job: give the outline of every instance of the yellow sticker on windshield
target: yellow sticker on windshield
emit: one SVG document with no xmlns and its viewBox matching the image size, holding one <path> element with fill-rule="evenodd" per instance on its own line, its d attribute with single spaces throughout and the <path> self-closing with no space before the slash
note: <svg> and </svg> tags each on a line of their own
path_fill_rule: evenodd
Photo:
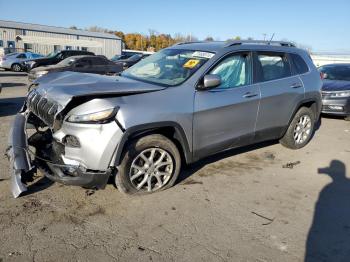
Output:
<svg viewBox="0 0 350 262">
<path fill-rule="evenodd" d="M 195 59 L 191 59 L 187 61 L 183 66 L 184 68 L 188 68 L 191 69 L 195 67 L 200 61 L 201 60 Z"/>
</svg>

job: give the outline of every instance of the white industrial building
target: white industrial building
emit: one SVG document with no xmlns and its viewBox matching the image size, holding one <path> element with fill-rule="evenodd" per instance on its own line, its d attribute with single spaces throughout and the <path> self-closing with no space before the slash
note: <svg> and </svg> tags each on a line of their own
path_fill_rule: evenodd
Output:
<svg viewBox="0 0 350 262">
<path fill-rule="evenodd" d="M 0 48 L 8 49 L 12 49 L 16 51 L 30 51 L 44 55 L 61 50 L 85 50 L 93 52 L 98 55 L 103 55 L 109 58 L 117 54 L 121 54 L 122 46 L 122 40 L 115 35 L 106 33 L 85 31 L 86 30 L 78 30 L 59 27 L 25 23 L 0 20 Z"/>
<path fill-rule="evenodd" d="M 317 67 L 328 64 L 343 63 L 349 63 L 350 65 L 350 54 L 329 54 L 323 53 L 325 54 L 317 53 L 313 54 L 311 54 L 311 57 L 314 63 Z"/>
</svg>

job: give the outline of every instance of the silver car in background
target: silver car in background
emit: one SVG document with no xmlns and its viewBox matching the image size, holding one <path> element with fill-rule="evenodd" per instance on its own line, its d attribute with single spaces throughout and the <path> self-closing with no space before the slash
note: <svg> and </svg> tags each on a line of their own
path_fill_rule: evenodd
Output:
<svg viewBox="0 0 350 262">
<path fill-rule="evenodd" d="M 34 82 L 22 110 L 16 116 L 10 136 L 8 155 L 12 163 L 12 191 L 15 198 L 27 189 L 23 182 L 30 180 L 37 167 L 50 179 L 64 184 L 103 189 L 111 176 L 119 190 L 129 194 L 150 193 L 169 188 L 176 182 L 183 162 L 189 164 L 212 154 L 229 149 L 269 140 L 279 140 L 286 148 L 297 149 L 304 147 L 311 139 L 321 112 L 321 78 L 308 53 L 287 42 L 241 41 L 224 42 L 200 42 L 182 43 L 162 50 L 144 59 L 117 76 L 104 76 L 71 72 L 55 72 L 43 76 Z"/>
<path fill-rule="evenodd" d="M 0 68 L 7 69 L 9 69 L 13 71 L 18 72 L 22 71 L 22 63 L 28 60 L 34 59 L 38 58 L 43 57 L 42 55 L 30 52 L 22 52 L 20 53 L 11 53 L 4 56 L 0 58 Z"/>
</svg>

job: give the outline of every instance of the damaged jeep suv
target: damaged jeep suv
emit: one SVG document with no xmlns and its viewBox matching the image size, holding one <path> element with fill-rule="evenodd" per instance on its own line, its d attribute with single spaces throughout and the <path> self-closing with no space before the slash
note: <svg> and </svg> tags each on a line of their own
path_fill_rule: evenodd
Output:
<svg viewBox="0 0 350 262">
<path fill-rule="evenodd" d="M 23 107 L 16 117 L 10 134 L 8 154 L 11 162 L 12 191 L 15 198 L 27 189 L 26 183 L 39 168 L 49 179 L 69 185 L 76 185 L 88 188 L 104 188 L 109 178 L 113 178 L 119 190 L 131 194 L 153 192 L 171 187 L 176 181 L 183 163 L 190 163 L 217 152 L 262 141 L 279 139 L 282 145 L 295 150 L 306 145 L 311 138 L 320 114 L 322 81 L 307 52 L 296 48 L 293 44 L 284 42 L 242 41 L 226 42 L 203 42 L 181 43 L 161 51 L 141 61 L 118 76 L 104 76 L 71 72 L 60 72 L 47 74 L 34 83 Z"/>
</svg>

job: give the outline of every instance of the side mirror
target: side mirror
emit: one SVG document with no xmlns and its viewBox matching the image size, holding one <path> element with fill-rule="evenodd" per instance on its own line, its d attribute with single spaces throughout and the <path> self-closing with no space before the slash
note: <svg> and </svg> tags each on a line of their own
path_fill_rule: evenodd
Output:
<svg viewBox="0 0 350 262">
<path fill-rule="evenodd" d="M 201 88 L 206 89 L 213 88 L 219 86 L 221 83 L 221 77 L 219 75 L 211 74 L 207 74 L 209 75 L 205 75 L 203 81 L 203 87 Z"/>
</svg>

